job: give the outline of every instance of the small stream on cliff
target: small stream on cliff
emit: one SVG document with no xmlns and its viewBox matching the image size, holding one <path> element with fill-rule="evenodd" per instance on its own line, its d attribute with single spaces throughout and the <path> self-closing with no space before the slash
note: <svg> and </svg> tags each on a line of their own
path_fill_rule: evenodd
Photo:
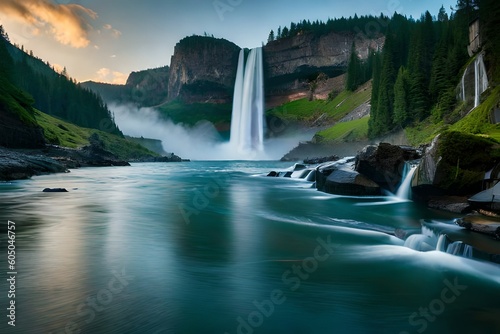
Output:
<svg viewBox="0 0 500 334">
<path fill-rule="evenodd" d="M 291 163 L 271 162 L 210 162 L 134 164 L 130 167 L 84 168 L 65 174 L 41 176 L 28 180 L 0 184 L 0 217 L 1 273 L 2 333 L 86 333 L 423 333 L 500 333 L 500 265 L 472 255 L 470 245 L 483 245 L 492 253 L 500 254 L 500 243 L 485 236 L 465 231 L 452 223 L 457 216 L 427 209 L 409 201 L 387 201 L 382 197 L 363 198 L 335 196 L 318 192 L 307 181 L 264 177 L 271 170 L 287 169 Z M 16 328 L 7 326 L 7 257 L 7 220 L 16 223 Z M 69 193 L 42 193 L 45 187 L 67 189 Z M 406 241 L 396 237 L 400 233 L 411 235 Z"/>
</svg>

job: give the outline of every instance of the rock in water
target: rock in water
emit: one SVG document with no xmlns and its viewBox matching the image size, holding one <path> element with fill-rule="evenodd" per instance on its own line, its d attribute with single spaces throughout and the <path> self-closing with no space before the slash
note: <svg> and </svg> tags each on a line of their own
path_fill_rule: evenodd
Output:
<svg viewBox="0 0 500 334">
<path fill-rule="evenodd" d="M 64 188 L 46 188 L 42 191 L 45 192 L 58 193 L 65 192 L 69 192 Z"/>
<path fill-rule="evenodd" d="M 386 143 L 380 143 L 378 146 L 372 145 L 366 147 L 356 156 L 356 165 L 355 170 L 364 175 L 375 182 L 383 188 L 393 192 L 397 189 L 402 180 L 403 173 L 402 172 L 406 161 L 421 158 L 414 148 L 403 147 Z"/>
<path fill-rule="evenodd" d="M 339 169 L 333 171 L 327 178 L 324 187 L 325 192 L 333 194 L 351 196 L 376 196 L 381 195 L 381 190 L 379 185 L 356 171 L 344 169 Z"/>
</svg>

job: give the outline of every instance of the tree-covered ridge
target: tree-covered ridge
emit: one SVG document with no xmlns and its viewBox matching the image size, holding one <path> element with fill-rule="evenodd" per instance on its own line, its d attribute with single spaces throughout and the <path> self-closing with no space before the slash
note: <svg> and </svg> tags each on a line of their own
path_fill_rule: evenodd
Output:
<svg viewBox="0 0 500 334">
<path fill-rule="evenodd" d="M 468 1 L 459 0 L 456 9 L 449 18 L 443 6 L 435 18 L 427 11 L 417 22 L 397 14 L 393 16 L 388 26 L 384 48 L 375 61 L 373 76 L 372 106 L 370 122 L 369 135 L 373 137 L 385 134 L 397 128 L 404 127 L 415 122 L 421 121 L 431 116 L 438 120 L 447 119 L 453 111 L 456 105 L 456 94 L 455 89 L 460 79 L 459 74 L 469 58 L 467 51 L 469 23 L 473 17 L 477 15 L 477 6 Z"/>
<path fill-rule="evenodd" d="M 188 48 L 201 49 L 209 47 L 213 47 L 215 45 L 226 45 L 230 47 L 237 46 L 233 43 L 223 38 L 217 38 L 212 35 L 205 33 L 203 36 L 194 34 L 190 36 L 185 37 L 178 42 L 176 46 Z"/>
<path fill-rule="evenodd" d="M 1 29 L 0 43 L 3 49 L 8 51 L 1 54 L 1 63 L 9 64 L 9 83 L 19 89 L 28 93 L 34 98 L 33 107 L 51 115 L 56 116 L 80 126 L 97 129 L 122 136 L 121 132 L 115 124 L 113 116 L 100 96 L 89 90 L 82 87 L 69 77 L 65 71 L 58 73 L 41 60 L 10 44 L 7 34 Z"/>
<path fill-rule="evenodd" d="M 312 33 L 317 35 L 321 35 L 333 32 L 350 32 L 356 34 L 362 34 L 366 37 L 375 37 L 386 32 L 387 24 L 390 18 L 382 13 L 378 17 L 373 15 L 361 16 L 354 15 L 354 17 L 333 19 L 328 19 L 326 22 L 318 20 L 312 22 L 309 20 L 304 20 L 300 22 L 291 22 L 289 26 L 279 27 L 276 31 L 272 30 L 269 32 L 268 42 L 270 42 L 284 38 L 292 37 L 307 33 Z"/>
</svg>

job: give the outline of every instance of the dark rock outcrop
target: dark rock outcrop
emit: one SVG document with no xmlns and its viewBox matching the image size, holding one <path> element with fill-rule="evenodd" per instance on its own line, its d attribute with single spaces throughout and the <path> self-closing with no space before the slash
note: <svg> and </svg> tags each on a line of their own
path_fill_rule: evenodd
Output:
<svg viewBox="0 0 500 334">
<path fill-rule="evenodd" d="M 332 161 L 337 161 L 341 158 L 335 155 L 331 155 L 333 156 L 322 157 L 307 159 L 304 160 L 304 163 L 307 164 L 319 164 Z"/>
<path fill-rule="evenodd" d="M 332 194 L 352 196 L 364 196 L 381 195 L 381 191 L 380 186 L 365 176 L 359 173 L 354 170 L 354 159 L 346 159 L 335 162 L 330 162 L 320 165 L 316 169 L 316 188 L 320 191 Z"/>
<path fill-rule="evenodd" d="M 0 180 L 5 181 L 20 179 L 26 179 L 36 175 L 51 173 L 58 173 L 67 171 L 66 167 L 53 159 L 39 154 L 26 154 L 19 152 L 6 149 L 0 147 Z"/>
<path fill-rule="evenodd" d="M 50 193 L 62 193 L 69 192 L 64 188 L 46 188 L 41 192 Z"/>
<path fill-rule="evenodd" d="M 131 97 L 133 102 L 141 106 L 149 107 L 158 105 L 167 101 L 168 95 L 168 85 L 170 73 L 170 67 L 168 66 L 136 72 L 132 72 L 127 79 L 126 86 L 131 88 Z"/>
<path fill-rule="evenodd" d="M 231 102 L 236 75 L 239 52 L 241 48 L 233 43 L 226 40 L 209 37 L 195 36 L 183 38 L 175 47 L 174 53 L 171 59 L 168 89 L 168 100 L 178 99 L 189 103 L 200 102 L 227 103 Z"/>
<path fill-rule="evenodd" d="M 427 200 L 429 196 L 446 194 L 455 195 L 471 195 L 481 191 L 485 174 L 498 164 L 500 151 L 497 143 L 489 139 L 469 134 L 454 132 L 445 132 L 435 138 L 430 146 L 426 148 L 424 155 L 417 170 L 413 190 L 423 200 Z"/>
<path fill-rule="evenodd" d="M 469 214 L 462 218 L 456 219 L 455 222 L 457 225 L 473 231 L 474 231 L 490 235 L 500 240 L 500 216 L 489 217 L 481 214 L 476 213 L 474 214 Z"/>
<path fill-rule="evenodd" d="M 381 189 L 377 184 L 358 172 L 351 170 L 339 169 L 333 171 L 327 178 L 322 191 L 333 194 L 352 196 L 372 196 L 381 195 Z"/>
<path fill-rule="evenodd" d="M 404 147 L 381 142 L 379 145 L 371 145 L 364 148 L 357 156 L 355 170 L 364 175 L 375 182 L 383 188 L 393 192 L 397 189 L 402 180 L 405 162 L 421 158 L 416 149 L 409 147 Z"/>
<path fill-rule="evenodd" d="M 291 90 L 299 88 L 300 82 L 315 79 L 320 72 L 332 77 L 342 74 L 347 67 L 350 55 L 352 44 L 356 37 L 354 33 L 341 33 L 331 32 L 321 35 L 310 33 L 300 34 L 294 37 L 284 38 L 268 43 L 263 49 L 264 53 L 265 71 L 267 80 L 266 85 L 267 94 L 274 94 L 284 90 Z M 385 37 L 374 39 L 356 39 L 356 50 L 363 60 L 368 58 L 369 50 L 381 50 L 385 41 Z"/>
</svg>

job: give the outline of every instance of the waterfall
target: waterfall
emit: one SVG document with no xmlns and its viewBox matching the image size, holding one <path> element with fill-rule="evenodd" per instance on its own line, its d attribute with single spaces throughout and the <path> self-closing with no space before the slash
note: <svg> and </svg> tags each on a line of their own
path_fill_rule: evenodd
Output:
<svg viewBox="0 0 500 334">
<path fill-rule="evenodd" d="M 446 247 L 447 238 L 446 234 L 442 234 L 440 235 L 439 235 L 437 243 L 436 248 L 437 251 L 446 252 L 446 250 L 445 245 Z"/>
<path fill-rule="evenodd" d="M 467 74 L 468 68 L 469 67 L 467 67 L 464 72 L 463 77 L 462 75 L 461 86 L 462 100 L 465 101 L 466 101 L 465 83 L 465 78 Z"/>
<path fill-rule="evenodd" d="M 414 173 L 415 173 L 417 167 L 412 167 L 407 163 L 406 162 L 403 171 L 403 180 L 397 191 L 396 196 L 396 197 L 401 199 L 410 200 L 411 198 L 411 185 Z"/>
<path fill-rule="evenodd" d="M 460 241 L 451 241 L 446 233 L 439 231 L 435 231 L 424 225 L 423 224 L 421 234 L 411 234 L 405 241 L 404 246 L 415 250 L 424 252 L 431 251 L 436 251 L 466 258 L 474 258 L 473 254 L 474 250 L 472 246 Z"/>
<path fill-rule="evenodd" d="M 233 144 L 237 144 L 237 138 L 236 134 L 240 132 L 239 128 L 240 126 L 240 113 L 242 106 L 242 102 L 244 78 L 244 63 L 245 57 L 243 49 L 240 49 L 236 78 L 235 82 L 233 102 L 231 123 L 230 136 L 231 136 L 230 140 Z"/>
<path fill-rule="evenodd" d="M 251 49 L 245 64 L 244 54 L 244 50 L 240 51 L 237 73 L 235 84 L 231 126 L 230 142 L 232 146 L 244 152 L 254 152 L 263 151 L 264 123 L 264 99 L 262 47 Z"/>
<path fill-rule="evenodd" d="M 460 241 L 456 241 L 452 243 L 451 243 L 447 246 L 446 253 L 448 253 L 454 255 L 461 256 L 467 258 L 473 258 L 473 247 Z"/>
<path fill-rule="evenodd" d="M 475 92 L 474 107 L 479 106 L 480 102 L 480 97 L 483 92 L 488 88 L 488 81 L 483 56 L 482 54 L 479 54 L 476 59 L 474 63 L 475 73 Z"/>
</svg>

